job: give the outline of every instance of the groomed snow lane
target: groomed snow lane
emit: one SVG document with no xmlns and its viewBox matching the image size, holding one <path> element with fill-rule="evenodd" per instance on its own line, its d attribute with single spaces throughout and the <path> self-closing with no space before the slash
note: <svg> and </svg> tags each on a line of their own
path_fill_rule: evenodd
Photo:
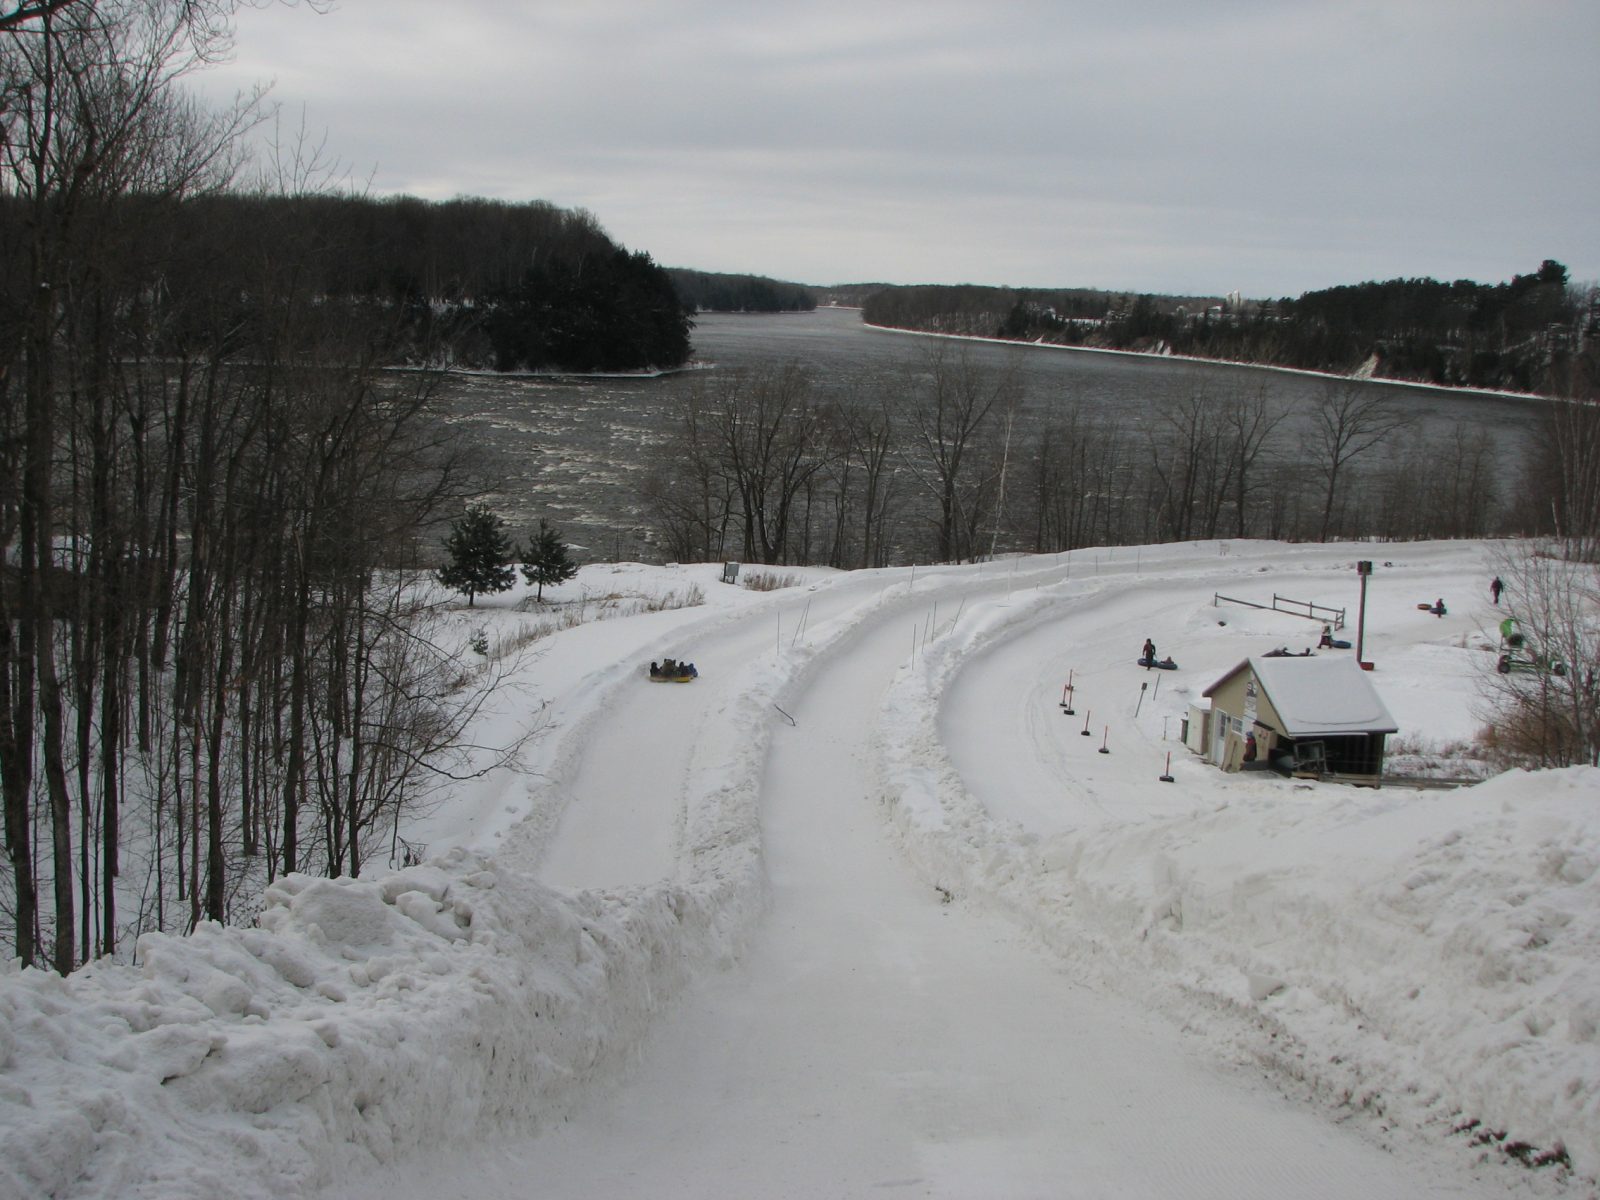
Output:
<svg viewBox="0 0 1600 1200">
<path fill-rule="evenodd" d="M 743 962 L 697 986 L 658 1023 L 623 1087 L 594 1099 L 568 1123 L 535 1137 L 430 1160 L 337 1195 L 402 1200 L 425 1197 L 806 1197 L 900 1194 L 954 1198 L 1184 1195 L 1194 1200 L 1473 1195 L 1283 1101 L 1271 1087 L 1216 1067 L 1193 1040 L 1116 1000 L 1081 987 L 997 917 L 946 897 L 912 871 L 892 844 L 882 816 L 872 745 L 882 695 L 907 654 L 904 606 L 863 627 L 815 668 L 767 760 L 762 813 L 773 903 Z"/>
</svg>

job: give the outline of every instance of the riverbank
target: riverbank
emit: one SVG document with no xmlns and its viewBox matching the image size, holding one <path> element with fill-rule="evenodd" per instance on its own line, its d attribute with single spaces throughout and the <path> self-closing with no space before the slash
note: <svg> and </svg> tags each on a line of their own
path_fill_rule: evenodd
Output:
<svg viewBox="0 0 1600 1200">
<path fill-rule="evenodd" d="M 1174 354 L 1061 344 L 1042 341 L 1026 341 L 978 335 L 949 334 L 873 324 L 863 321 L 862 327 L 879 332 L 991 344 L 1191 364 L 1201 366 L 1259 370 L 1298 376 L 1358 383 L 1373 383 L 1450 394 L 1471 395 L 1520 400 L 1557 401 L 1564 398 L 1540 394 L 1491 389 L 1459 387 L 1366 374 L 1343 374 L 1272 364 Z"/>
</svg>

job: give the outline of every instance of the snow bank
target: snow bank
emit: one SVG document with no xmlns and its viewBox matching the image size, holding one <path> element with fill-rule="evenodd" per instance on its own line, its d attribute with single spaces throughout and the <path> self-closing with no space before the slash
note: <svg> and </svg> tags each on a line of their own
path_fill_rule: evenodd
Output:
<svg viewBox="0 0 1600 1200">
<path fill-rule="evenodd" d="M 147 936 L 139 945 L 139 968 L 97 963 L 65 979 L 33 969 L 12 975 L 0 991 L 0 1193 L 10 1197 L 270 1197 L 302 1194 L 354 1159 L 469 1135 L 490 1124 L 534 1127 L 563 1113 L 581 1084 L 615 1063 L 614 1048 L 637 1039 L 653 1007 L 650 997 L 679 987 L 695 959 L 718 943 L 716 914 L 687 888 L 634 896 L 560 895 L 461 851 L 374 881 L 287 876 L 274 884 L 255 930 L 202 924 L 191 937 Z"/>
<path fill-rule="evenodd" d="M 139 943 L 136 967 L 97 962 L 66 978 L 34 969 L 0 976 L 0 1200 L 302 1196 L 371 1163 L 501 1129 L 533 1130 L 567 1114 L 596 1081 L 615 1075 L 659 1009 L 690 980 L 732 960 L 765 907 L 766 885 L 760 850 L 759 787 L 771 726 L 772 706 L 832 642 L 848 634 L 875 590 L 840 617 L 807 631 L 806 643 L 754 661 L 712 723 L 713 746 L 690 781 L 678 880 L 627 890 L 558 891 L 537 883 L 522 845 L 504 862 L 457 848 L 423 865 L 358 880 L 289 875 L 270 887 L 255 929 L 203 923 L 188 938 L 149 934 Z M 622 621 L 573 629 L 553 640 L 584 646 L 591 670 L 573 677 L 559 733 L 533 747 L 539 764 L 559 773 L 579 754 L 615 689 L 637 685 L 636 650 L 669 627 L 685 640 L 707 635 L 765 597 L 729 588 L 711 609 L 664 614 L 644 633 Z M 548 813 L 530 824 L 547 831 Z"/>
<path fill-rule="evenodd" d="M 1600 1173 L 1600 1049 L 1595 1022 L 1600 996 L 1600 770 L 1577 768 L 1532 779 L 1514 773 L 1458 793 L 1340 793 L 1320 784 L 1284 796 L 1250 796 L 1197 820 L 1159 822 L 1084 846 L 1066 838 L 1040 848 L 1040 890 L 1072 892 L 1078 908 L 1120 951 L 1136 951 L 1161 967 L 1177 984 L 1238 1015 L 1272 1043 L 1254 1051 L 1339 1099 L 1409 1123 L 1478 1121 L 1514 1142 L 1569 1155 L 1580 1174 Z"/>
</svg>

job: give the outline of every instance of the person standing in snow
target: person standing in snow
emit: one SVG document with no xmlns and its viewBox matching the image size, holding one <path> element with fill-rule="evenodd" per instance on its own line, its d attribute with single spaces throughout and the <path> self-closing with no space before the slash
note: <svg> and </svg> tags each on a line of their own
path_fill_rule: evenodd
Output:
<svg viewBox="0 0 1600 1200">
<path fill-rule="evenodd" d="M 1146 665 L 1147 670 L 1152 668 L 1156 661 L 1156 647 L 1152 640 L 1147 637 L 1144 643 L 1142 651 L 1144 665 Z"/>
<path fill-rule="evenodd" d="M 1491 594 L 1494 605 L 1498 606 L 1500 597 L 1504 589 L 1504 585 L 1501 579 L 1497 575 L 1492 581 L 1490 585 Z"/>
</svg>

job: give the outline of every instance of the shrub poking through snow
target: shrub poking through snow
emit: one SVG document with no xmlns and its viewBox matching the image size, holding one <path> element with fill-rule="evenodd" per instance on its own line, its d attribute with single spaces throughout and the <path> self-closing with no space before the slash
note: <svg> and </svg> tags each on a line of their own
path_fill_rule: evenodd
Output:
<svg viewBox="0 0 1600 1200">
<path fill-rule="evenodd" d="M 792 573 L 780 574 L 771 572 L 753 571 L 745 574 L 742 585 L 748 590 L 762 592 L 774 591 L 795 586 L 799 583 L 799 577 Z"/>
</svg>

